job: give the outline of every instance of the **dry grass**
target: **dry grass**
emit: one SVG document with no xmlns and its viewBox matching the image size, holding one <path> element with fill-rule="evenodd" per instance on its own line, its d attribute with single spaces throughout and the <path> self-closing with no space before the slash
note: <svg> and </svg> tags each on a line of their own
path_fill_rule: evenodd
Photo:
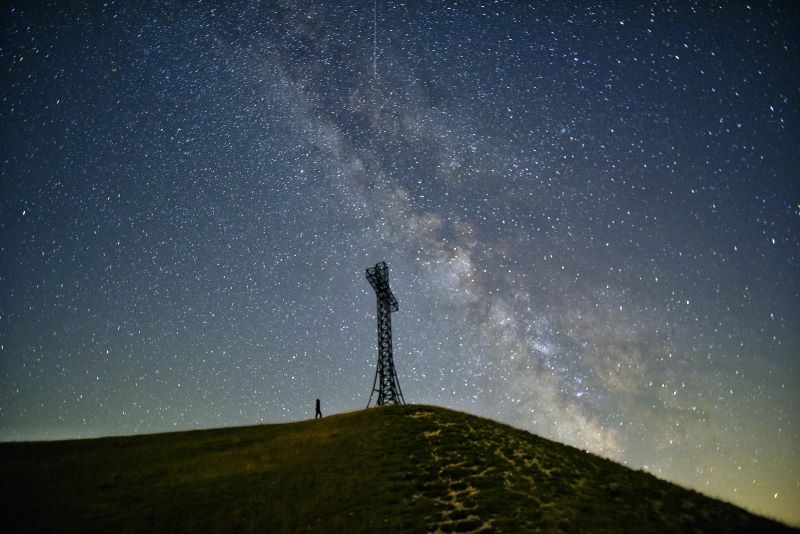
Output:
<svg viewBox="0 0 800 534">
<path fill-rule="evenodd" d="M 119 438 L 43 443 L 0 444 L 0 498 L 13 513 L 8 516 L 4 531 L 142 531 L 363 532 L 496 532 L 600 530 L 695 531 L 785 530 L 784 526 L 581 451 L 487 420 L 441 408 L 408 405 L 380 408 L 297 423 Z"/>
</svg>

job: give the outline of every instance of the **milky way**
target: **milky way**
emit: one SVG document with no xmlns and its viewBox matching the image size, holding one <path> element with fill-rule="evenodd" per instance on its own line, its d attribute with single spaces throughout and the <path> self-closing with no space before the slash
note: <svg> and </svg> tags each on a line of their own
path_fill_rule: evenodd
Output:
<svg viewBox="0 0 800 534">
<path fill-rule="evenodd" d="M 325 414 L 362 409 L 368 402 L 376 362 L 375 297 L 363 270 L 385 259 L 400 310 L 393 315 L 395 362 L 405 399 L 483 415 L 601 455 L 762 513 L 800 524 L 800 116 L 800 11 L 793 4 L 694 3 L 598 8 L 562 3 L 532 7 L 513 2 L 363 2 L 115 4 L 7 6 L 2 9 L 0 196 L 0 440 L 56 439 L 293 421 L 311 417 L 318 396 Z"/>
</svg>

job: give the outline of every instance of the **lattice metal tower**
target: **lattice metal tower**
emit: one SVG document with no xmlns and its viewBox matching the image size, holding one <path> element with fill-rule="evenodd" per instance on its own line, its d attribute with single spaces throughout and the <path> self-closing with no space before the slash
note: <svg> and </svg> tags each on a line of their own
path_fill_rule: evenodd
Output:
<svg viewBox="0 0 800 534">
<path fill-rule="evenodd" d="M 378 394 L 376 406 L 387 404 L 405 404 L 395 369 L 393 360 L 391 326 L 391 313 L 399 310 L 398 303 L 389 286 L 388 267 L 384 261 L 375 265 L 375 267 L 366 269 L 366 277 L 376 292 L 377 302 L 378 361 L 373 387 L 367 407 L 369 406 L 376 391 Z"/>
</svg>

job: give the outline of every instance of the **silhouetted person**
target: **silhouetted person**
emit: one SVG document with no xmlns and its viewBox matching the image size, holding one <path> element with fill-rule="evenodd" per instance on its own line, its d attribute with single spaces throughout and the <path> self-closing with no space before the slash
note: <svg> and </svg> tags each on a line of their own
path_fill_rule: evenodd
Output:
<svg viewBox="0 0 800 534">
<path fill-rule="evenodd" d="M 317 418 L 321 418 L 322 416 L 321 410 L 320 399 L 316 399 L 316 408 L 315 419 Z"/>
</svg>

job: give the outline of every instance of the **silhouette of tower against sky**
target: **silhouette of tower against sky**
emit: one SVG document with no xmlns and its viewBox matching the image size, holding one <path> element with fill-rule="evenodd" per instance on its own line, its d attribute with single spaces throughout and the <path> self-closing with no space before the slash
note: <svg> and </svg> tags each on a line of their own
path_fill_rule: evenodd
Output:
<svg viewBox="0 0 800 534">
<path fill-rule="evenodd" d="M 389 286 L 388 268 L 385 262 L 380 262 L 373 267 L 366 269 L 366 277 L 376 292 L 377 301 L 378 362 L 373 387 L 367 407 L 369 406 L 376 391 L 378 394 L 376 406 L 387 404 L 404 404 L 404 400 L 395 369 L 393 359 L 391 321 L 391 313 L 399 310 L 398 303 Z"/>
</svg>

